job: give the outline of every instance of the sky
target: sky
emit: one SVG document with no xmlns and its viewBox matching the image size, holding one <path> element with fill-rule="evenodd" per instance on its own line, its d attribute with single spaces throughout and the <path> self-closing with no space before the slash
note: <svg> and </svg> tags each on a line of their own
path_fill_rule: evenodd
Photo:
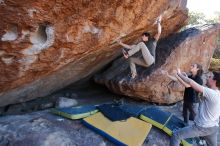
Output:
<svg viewBox="0 0 220 146">
<path fill-rule="evenodd" d="M 220 0 L 187 0 L 187 8 L 188 8 L 190 12 L 200 12 L 204 13 L 207 18 L 213 18 L 215 16 L 215 12 L 217 11 L 220 12 Z"/>
</svg>

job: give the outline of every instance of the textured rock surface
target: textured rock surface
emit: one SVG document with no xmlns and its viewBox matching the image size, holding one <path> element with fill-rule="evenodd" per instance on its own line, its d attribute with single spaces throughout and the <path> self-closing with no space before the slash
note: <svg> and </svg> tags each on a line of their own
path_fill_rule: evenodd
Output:
<svg viewBox="0 0 220 146">
<path fill-rule="evenodd" d="M 188 71 L 192 63 L 196 62 L 202 64 L 205 71 L 209 68 L 210 60 L 216 47 L 219 34 L 220 30 L 220 24 L 216 24 L 214 25 L 206 25 L 195 28 L 191 28 L 182 32 L 168 37 L 162 40 L 158 43 L 156 61 L 155 65 L 152 66 L 146 69 L 147 68 L 138 67 L 138 71 L 139 77 L 133 80 L 129 77 L 130 71 L 128 65 L 128 61 L 123 58 L 120 58 L 114 62 L 112 66 L 108 70 L 101 74 L 96 76 L 95 80 L 99 83 L 106 85 L 109 89 L 116 93 L 125 95 L 130 96 L 134 98 L 146 100 L 150 102 L 170 104 L 178 101 L 182 100 L 182 96 L 183 92 L 183 87 L 179 87 L 173 82 L 171 82 L 169 78 L 162 74 L 162 71 L 165 70 L 171 73 L 175 69 L 179 67 L 183 70 Z"/>
<path fill-rule="evenodd" d="M 76 145 L 84 146 L 88 145 L 100 146 L 108 144 L 109 145 L 114 145 L 102 138 L 101 136 L 97 135 L 82 125 L 80 121 L 73 121 L 62 118 L 51 114 L 47 112 L 39 112 L 37 113 L 33 113 L 28 115 L 18 116 L 11 116 L 5 117 L 0 119 L 0 134 L 1 134 L 0 138 L 1 140 L 0 145 L 7 145 L 14 146 L 12 145 L 23 146 L 53 146 L 78 146 Z"/>
<path fill-rule="evenodd" d="M 147 2 L 144 0 L 127 0 L 123 1 L 117 0 L 113 1 L 101 0 L 95 0 L 91 1 L 85 0 L 76 0 L 72 1 L 58 0 L 12 0 L 14 1 L 5 0 L 0 3 L 0 16 L 1 20 L 0 27 L 0 107 L 8 104 L 26 101 L 40 96 L 44 96 L 66 86 L 91 74 L 105 65 L 120 54 L 119 46 L 113 45 L 109 43 L 123 33 L 127 34 L 124 41 L 133 42 L 146 29 L 155 33 L 155 27 L 153 24 L 157 16 L 164 12 L 163 24 L 163 37 L 171 33 L 177 31 L 186 24 L 187 17 L 186 0 L 148 0 Z"/>
</svg>

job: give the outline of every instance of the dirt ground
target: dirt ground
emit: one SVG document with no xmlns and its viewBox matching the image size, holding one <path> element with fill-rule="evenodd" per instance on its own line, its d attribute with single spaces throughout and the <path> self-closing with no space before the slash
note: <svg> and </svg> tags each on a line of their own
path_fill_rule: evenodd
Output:
<svg viewBox="0 0 220 146">
<path fill-rule="evenodd" d="M 82 125 L 80 120 L 75 120 L 75 121 L 67 119 L 54 115 L 49 112 L 49 109 L 40 111 L 36 110 L 30 111 L 21 114 L 13 115 L 12 112 L 13 110 L 15 114 L 16 108 L 18 109 L 19 105 L 14 106 L 16 107 L 11 107 L 11 113 L 0 117 L 0 146 L 31 146 L 29 145 L 36 146 L 75 146 L 110 146 L 115 145 L 106 139 L 99 135 Z M 105 88 L 97 85 L 90 85 L 85 87 L 77 88 L 80 86 L 71 86 L 50 96 L 56 97 L 60 96 L 75 95 L 70 98 L 77 100 L 77 105 L 98 104 L 115 101 L 122 100 L 127 103 L 131 103 L 146 107 L 153 105 L 143 101 L 136 101 L 130 98 L 123 96 L 114 94 L 110 92 Z M 150 132 L 142 146 L 169 146 L 170 137 L 160 130 L 154 127 L 153 127 Z M 182 102 L 175 103 L 177 104 L 166 106 L 167 105 L 162 106 L 154 105 L 166 111 L 168 111 L 174 114 L 178 117 L 182 119 L 181 113 L 182 109 Z M 220 133 L 218 136 L 218 145 L 220 146 Z M 34 103 L 27 105 L 27 108 L 31 109 L 30 106 L 35 104 Z M 48 98 L 47 102 L 55 102 L 53 97 L 53 100 L 51 101 Z M 37 103 L 39 104 L 42 102 L 38 101 Z"/>
</svg>

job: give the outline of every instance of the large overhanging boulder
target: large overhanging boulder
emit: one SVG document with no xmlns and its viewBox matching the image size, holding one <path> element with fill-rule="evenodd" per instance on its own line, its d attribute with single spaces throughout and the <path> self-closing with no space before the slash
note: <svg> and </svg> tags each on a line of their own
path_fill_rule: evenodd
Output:
<svg viewBox="0 0 220 146">
<path fill-rule="evenodd" d="M 214 24 L 212 25 L 206 25 L 194 28 L 188 29 L 176 34 L 171 35 L 159 41 L 156 53 L 156 63 L 149 68 L 145 68 L 137 66 L 137 71 L 139 75 L 136 79 L 132 79 L 129 77 L 130 71 L 128 61 L 122 57 L 115 61 L 109 69 L 95 77 L 96 82 L 106 85 L 109 89 L 116 93 L 126 95 L 138 99 L 142 99 L 151 102 L 162 104 L 170 104 L 182 100 L 183 96 L 183 92 L 184 88 L 173 82 L 163 73 L 166 71 L 172 73 L 173 69 L 180 68 L 183 70 L 188 71 L 192 63 L 200 63 L 205 71 L 208 69 L 210 62 L 212 56 L 217 45 L 217 41 L 219 36 L 220 28 L 220 24 Z"/>
<path fill-rule="evenodd" d="M 7 0 L 0 0 L 0 16 L 1 20 L 0 27 L 0 106 L 30 100 L 40 96 L 44 96 L 64 87 L 94 73 L 118 56 L 121 52 L 118 46 L 110 43 L 121 34 L 126 34 L 125 39 L 128 42 L 133 42 L 145 29 L 155 33 L 155 26 L 153 26 L 154 21 L 160 14 L 164 14 L 163 23 L 163 37 L 177 31 L 186 24 L 187 16 L 186 0 L 139 0 L 127 1 L 116 0 L 112 1 L 102 0 L 94 0 L 90 1 L 82 0 L 73 0 L 69 1 L 63 0 L 15 0 L 11 1 Z"/>
</svg>

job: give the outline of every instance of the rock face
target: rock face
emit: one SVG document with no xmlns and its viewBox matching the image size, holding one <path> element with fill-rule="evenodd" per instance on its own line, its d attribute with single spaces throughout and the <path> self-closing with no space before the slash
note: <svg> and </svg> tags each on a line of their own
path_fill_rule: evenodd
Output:
<svg viewBox="0 0 220 146">
<path fill-rule="evenodd" d="M 183 92 L 184 88 L 173 82 L 165 75 L 163 73 L 164 69 L 170 73 L 178 67 L 185 71 L 188 71 L 192 63 L 199 63 L 203 65 L 203 68 L 206 72 L 209 66 L 211 57 L 212 57 L 217 44 L 217 42 L 220 30 L 220 24 L 216 24 L 212 25 L 206 25 L 195 28 L 191 28 L 177 34 L 171 35 L 159 41 L 156 53 L 156 63 L 149 68 L 145 68 L 137 66 L 137 71 L 139 75 L 136 79 L 129 78 L 130 70 L 127 59 L 121 58 L 117 59 L 108 70 L 103 73 L 96 76 L 95 78 L 96 82 L 106 85 L 109 89 L 116 93 L 126 95 L 138 99 L 142 99 L 151 102 L 162 104 L 167 104 L 174 103 L 181 100 L 183 96 Z"/>
<path fill-rule="evenodd" d="M 120 1 L 92 0 L 94 1 L 80 0 L 69 1 L 59 0 L 16 0 L 10 1 L 2 0 L 0 3 L 0 16 L 1 20 L 0 27 L 0 106 L 4 106 L 9 104 L 21 102 L 33 99 L 37 97 L 44 96 L 64 87 L 87 76 L 92 74 L 99 69 L 104 66 L 118 56 L 121 52 L 119 46 L 110 43 L 121 34 L 126 34 L 124 40 L 127 42 L 133 42 L 143 32 L 147 30 L 155 34 L 155 26 L 153 26 L 154 21 L 160 14 L 164 14 L 163 23 L 163 37 L 177 31 L 186 24 L 187 16 L 186 0 L 147 0 Z"/>
</svg>

